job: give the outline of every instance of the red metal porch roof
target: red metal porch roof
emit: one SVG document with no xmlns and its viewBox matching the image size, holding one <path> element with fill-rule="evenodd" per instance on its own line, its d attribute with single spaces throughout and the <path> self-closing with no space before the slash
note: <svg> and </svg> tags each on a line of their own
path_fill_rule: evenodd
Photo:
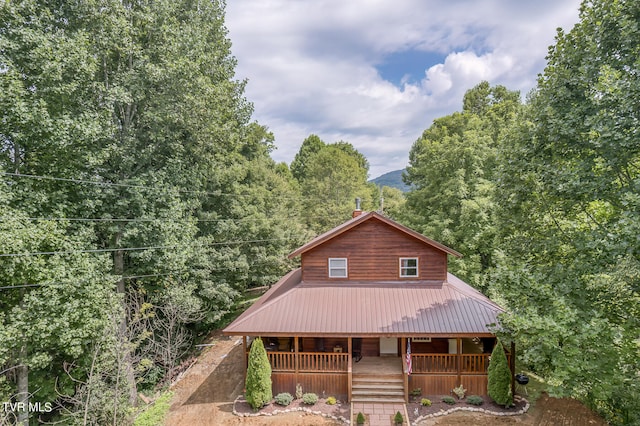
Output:
<svg viewBox="0 0 640 426">
<path fill-rule="evenodd" d="M 497 316 L 503 309 L 476 290 L 450 273 L 446 282 L 355 282 L 351 281 L 335 282 L 302 282 L 299 268 L 285 276 L 268 292 L 224 330 L 224 334 L 231 335 L 293 336 L 334 335 L 370 336 L 374 335 L 397 336 L 426 335 L 441 336 L 491 334 L 488 325 L 497 323 Z"/>
</svg>

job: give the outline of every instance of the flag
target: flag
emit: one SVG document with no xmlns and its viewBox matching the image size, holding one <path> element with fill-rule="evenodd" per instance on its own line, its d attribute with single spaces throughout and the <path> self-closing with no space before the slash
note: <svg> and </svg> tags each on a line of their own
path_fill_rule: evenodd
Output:
<svg viewBox="0 0 640 426">
<path fill-rule="evenodd" d="M 406 352 L 407 375 L 410 375 L 412 372 L 412 366 L 411 351 L 410 338 L 407 338 L 407 354 Z"/>
</svg>

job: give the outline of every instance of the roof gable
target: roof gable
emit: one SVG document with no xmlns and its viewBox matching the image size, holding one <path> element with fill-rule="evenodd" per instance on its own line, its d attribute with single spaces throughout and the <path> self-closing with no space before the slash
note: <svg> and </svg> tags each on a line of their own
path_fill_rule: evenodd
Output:
<svg viewBox="0 0 640 426">
<path fill-rule="evenodd" d="M 309 242 L 292 252 L 288 257 L 293 258 L 317 247 L 349 231 L 370 220 L 377 220 L 398 231 L 404 234 L 409 238 L 414 239 L 448 254 L 458 257 L 463 257 L 460 253 L 417 232 L 386 217 L 376 212 L 368 212 L 354 218 L 318 236 Z"/>
</svg>

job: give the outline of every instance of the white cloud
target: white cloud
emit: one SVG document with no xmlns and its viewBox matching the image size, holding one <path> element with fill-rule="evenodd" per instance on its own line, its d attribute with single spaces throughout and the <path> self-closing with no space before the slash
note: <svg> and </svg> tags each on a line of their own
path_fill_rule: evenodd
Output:
<svg viewBox="0 0 640 426">
<path fill-rule="evenodd" d="M 537 73 L 543 70 L 548 45 L 552 44 L 556 27 L 570 28 L 578 19 L 579 0 L 562 1 L 544 0 L 533 2 L 453 0 L 447 1 L 402 0 L 394 2 L 359 0 L 328 0 L 309 2 L 290 0 L 236 0 L 227 4 L 227 25 L 233 46 L 232 51 L 238 60 L 237 77 L 249 79 L 246 96 L 255 106 L 254 118 L 274 131 L 278 150 L 273 154 L 276 160 L 290 162 L 306 136 L 314 132 L 327 142 L 342 140 L 351 142 L 369 158 L 372 177 L 407 165 L 409 148 L 432 120 L 460 109 L 464 92 L 483 80 L 525 92 L 534 87 Z M 438 64 L 424 64 L 424 80 L 414 83 L 407 80 L 399 87 L 383 79 L 375 68 L 387 54 L 411 49 L 439 52 L 446 59 Z"/>
</svg>

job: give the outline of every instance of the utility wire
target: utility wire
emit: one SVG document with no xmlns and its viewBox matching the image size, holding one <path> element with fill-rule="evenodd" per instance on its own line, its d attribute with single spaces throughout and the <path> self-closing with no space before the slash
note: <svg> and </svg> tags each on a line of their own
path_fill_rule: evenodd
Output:
<svg viewBox="0 0 640 426">
<path fill-rule="evenodd" d="M 35 252 L 19 253 L 0 253 L 0 257 L 18 257 L 36 255 L 59 255 L 81 253 L 99 253 L 121 251 L 139 251 L 144 250 L 167 249 L 182 247 L 185 246 L 175 245 L 170 246 L 160 246 L 112 248 L 104 249 L 85 249 L 61 251 Z M 202 245 L 201 247 L 217 246 L 222 245 L 229 245 L 251 243 L 291 240 L 292 240 L 292 237 L 286 237 L 284 238 L 248 240 L 242 240 L 219 242 L 215 242 Z"/>
<path fill-rule="evenodd" d="M 172 192 L 167 188 L 155 187 L 151 186 L 128 184 L 111 182 L 95 181 L 85 179 L 69 178 L 63 178 L 48 176 L 27 174 L 7 172 L 0 172 L 0 175 L 23 178 L 29 178 L 39 180 L 45 180 L 65 182 L 80 184 L 86 184 L 100 186 L 109 186 L 150 190 L 162 192 Z M 215 191 L 196 191 L 171 188 L 176 192 L 181 193 L 217 196 L 234 197 L 250 197 L 254 194 L 244 194 L 226 193 Z M 289 199 L 291 200 L 298 199 L 298 197 L 279 197 L 279 199 Z M 363 200 L 369 197 L 361 197 Z"/>
<path fill-rule="evenodd" d="M 174 191 L 178 193 L 215 196 L 236 197 L 251 197 L 255 195 L 251 194 L 226 193 L 217 191 L 197 191 L 172 188 L 166 188 L 150 186 L 119 183 L 111 182 L 95 181 L 83 179 L 69 178 L 63 178 L 48 176 L 26 174 L 7 172 L 0 172 L 0 175 L 23 178 L 27 178 L 39 180 L 44 180 L 66 182 L 70 183 L 94 185 L 99 186 L 108 186 L 126 188 L 131 188 L 168 193 Z M 291 197 L 279 197 L 282 199 L 295 199 Z"/>
<path fill-rule="evenodd" d="M 133 279 L 144 278 L 156 277 L 188 273 L 199 272 L 207 272 L 228 270 L 232 270 L 232 268 L 226 267 L 220 268 L 208 268 L 184 270 L 180 270 L 163 273 L 150 274 L 126 276 L 122 276 L 121 279 L 125 279 L 129 280 Z M 0 290 L 5 289 L 10 289 L 30 287 L 52 286 L 65 285 L 65 283 L 57 282 L 52 283 L 32 284 L 26 284 L 7 286 L 1 286 Z M 256 262 L 252 263 L 249 263 L 246 265 L 250 267 L 260 265 L 265 265 L 270 264 L 267 262 Z"/>
</svg>

